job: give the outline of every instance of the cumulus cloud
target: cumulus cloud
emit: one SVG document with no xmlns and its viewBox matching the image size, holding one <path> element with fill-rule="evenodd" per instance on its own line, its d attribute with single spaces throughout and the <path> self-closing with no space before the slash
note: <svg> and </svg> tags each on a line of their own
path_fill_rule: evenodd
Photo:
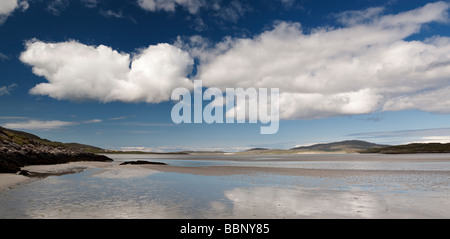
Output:
<svg viewBox="0 0 450 239">
<path fill-rule="evenodd" d="M 394 111 L 407 110 L 418 109 L 424 111 L 439 113 L 443 113 L 447 114 L 450 113 L 450 86 L 444 88 L 431 90 L 414 94 L 398 96 L 388 100 L 384 105 L 383 109 L 387 111 Z"/>
<path fill-rule="evenodd" d="M 347 12 L 336 16 L 344 25 L 339 28 L 317 28 L 307 33 L 303 31 L 300 23 L 290 22 L 277 22 L 272 29 L 264 32 L 252 38 L 228 38 L 212 47 L 199 37 L 190 39 L 194 44 L 185 48 L 201 60 L 197 76 L 206 87 L 233 88 L 280 88 L 280 114 L 283 119 L 305 119 L 345 115 L 370 113 L 379 110 L 401 110 L 413 108 L 435 112 L 448 112 L 450 101 L 447 86 L 450 82 L 450 38 L 437 36 L 423 41 L 406 40 L 418 32 L 427 24 L 448 22 L 449 3 L 436 1 L 417 9 L 393 15 L 381 15 L 384 9 L 376 8 L 358 12 Z"/>
<path fill-rule="evenodd" d="M 121 53 L 103 45 L 97 46 L 90 46 L 74 41 L 55 43 L 46 43 L 35 39 L 26 43 L 26 49 L 20 56 L 21 61 L 32 66 L 33 73 L 46 79 L 48 83 L 40 83 L 30 90 L 30 94 L 41 95 L 46 95 L 56 99 L 77 101 L 92 100 L 103 102 L 119 101 L 124 102 L 138 102 L 157 103 L 169 100 L 172 90 L 178 87 L 193 88 L 192 83 L 186 76 L 190 73 L 194 62 L 189 55 L 178 48 L 168 44 L 152 45 L 145 49 L 141 49 L 132 57 L 126 53 Z"/>
<path fill-rule="evenodd" d="M 193 58 L 200 60 L 195 78 L 202 80 L 205 87 L 228 88 L 280 88 L 280 116 L 284 119 L 309 119 L 343 115 L 364 114 L 385 110 L 394 111 L 413 109 L 442 113 L 450 113 L 450 37 L 434 36 L 424 40 L 408 40 L 427 25 L 448 23 L 449 4 L 443 1 L 428 4 L 420 8 L 396 14 L 386 15 L 383 8 L 371 8 L 360 11 L 349 11 L 333 15 L 343 26 L 334 28 L 320 28 L 304 31 L 300 23 L 279 21 L 271 28 L 252 38 L 235 38 L 227 37 L 219 43 L 213 43 L 199 36 L 181 39 L 174 45 L 160 44 L 141 49 L 132 55 L 114 50 L 106 45 L 90 46 L 74 41 L 51 43 L 33 40 L 26 43 L 26 48 L 20 58 L 22 62 L 31 65 L 34 73 L 45 78 L 48 82 L 39 84 L 30 90 L 30 94 L 45 95 L 58 99 L 77 101 L 85 100 L 158 103 L 169 100 L 172 90 L 179 87 L 194 88 L 188 77 L 192 72 Z M 204 2 L 183 0 L 175 1 L 139 0 L 140 5 L 150 11 L 172 11 L 178 6 L 184 7 L 194 14 Z M 221 1 L 216 1 L 207 7 L 219 11 Z"/>
<path fill-rule="evenodd" d="M 6 20 L 16 9 L 20 9 L 23 11 L 25 11 L 29 6 L 28 2 L 23 0 L 4 0 L 0 1 L 0 24 L 3 24 Z"/>
</svg>

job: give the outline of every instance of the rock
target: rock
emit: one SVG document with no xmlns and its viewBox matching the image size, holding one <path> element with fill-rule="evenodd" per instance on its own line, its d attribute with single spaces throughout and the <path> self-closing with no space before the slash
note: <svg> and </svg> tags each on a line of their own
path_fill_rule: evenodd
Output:
<svg viewBox="0 0 450 239">
<path fill-rule="evenodd" d="M 59 145 L 52 145 L 54 142 L 43 140 L 33 135 L 23 132 L 10 130 L 0 127 L 0 173 L 17 173 L 22 170 L 19 168 L 29 165 L 39 165 L 60 164 L 81 161 L 90 161 L 111 162 L 113 160 L 105 156 L 87 152 L 77 149 L 66 147 Z"/>
<path fill-rule="evenodd" d="M 166 163 L 158 162 L 142 161 L 128 161 L 130 162 L 125 162 L 119 165 L 167 165 Z"/>
<path fill-rule="evenodd" d="M 26 170 L 22 170 L 17 174 L 25 176 L 30 176 L 30 172 Z"/>
</svg>

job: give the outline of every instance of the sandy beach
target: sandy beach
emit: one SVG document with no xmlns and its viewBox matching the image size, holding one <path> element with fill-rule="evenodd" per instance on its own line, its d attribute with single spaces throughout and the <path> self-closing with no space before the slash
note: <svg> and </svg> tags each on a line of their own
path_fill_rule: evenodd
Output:
<svg viewBox="0 0 450 239">
<path fill-rule="evenodd" d="M 190 174 L 208 176 L 244 175 L 265 174 L 296 176 L 317 177 L 317 178 L 328 177 L 338 178 L 341 177 L 353 177 L 355 176 L 364 177 L 396 175 L 398 176 L 405 175 L 416 175 L 418 176 L 423 175 L 450 176 L 450 172 L 446 171 L 436 171 L 402 170 L 359 170 L 353 169 L 349 170 L 335 169 L 312 169 L 290 168 L 266 167 L 256 167 L 234 166 L 219 166 L 195 167 L 166 166 L 152 165 L 144 165 L 139 167 L 153 170 L 161 172 L 170 172 L 186 174 Z"/>
<path fill-rule="evenodd" d="M 17 185 L 19 185 L 28 181 L 31 180 L 30 178 L 25 176 L 12 174 L 0 174 L 0 192 L 11 188 Z"/>
</svg>

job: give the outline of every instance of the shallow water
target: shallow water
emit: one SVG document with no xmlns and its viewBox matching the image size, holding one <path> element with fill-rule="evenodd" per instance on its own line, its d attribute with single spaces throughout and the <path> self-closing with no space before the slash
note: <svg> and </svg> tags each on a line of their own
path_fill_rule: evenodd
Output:
<svg viewBox="0 0 450 239">
<path fill-rule="evenodd" d="M 164 173 L 138 167 L 113 167 L 101 169 L 88 169 L 80 173 L 37 179 L 9 190 L 0 193 L 0 218 L 450 218 L 450 161 L 441 160 L 444 156 L 415 155 L 411 161 L 404 161 L 403 155 L 391 156 L 393 160 L 376 160 L 376 156 L 334 155 L 262 156 L 236 156 L 130 155 L 111 155 L 116 162 L 135 160 L 144 160 L 166 162 L 172 165 L 192 167 L 215 166 L 245 166 L 318 169 L 385 170 L 397 170 L 405 172 L 365 176 L 330 177 L 323 175 L 316 177 L 279 175 L 270 173 L 260 173 L 248 175 L 209 176 L 175 173 Z M 328 161 L 326 160 L 351 156 L 352 161 Z M 311 161 L 319 157 L 322 161 Z"/>
<path fill-rule="evenodd" d="M 245 166 L 287 168 L 322 169 L 376 170 L 405 170 L 428 171 L 450 171 L 450 154 L 433 154 L 429 155 L 425 154 L 409 155 L 369 155 L 347 154 L 331 154 L 329 155 L 278 155 L 274 156 L 236 155 L 199 156 L 191 155 L 175 155 L 171 156 L 163 155 L 113 155 L 114 160 L 120 162 L 139 160 L 162 162 L 175 166 L 192 167 L 219 166 Z M 327 160 L 333 159 L 332 162 Z"/>
</svg>

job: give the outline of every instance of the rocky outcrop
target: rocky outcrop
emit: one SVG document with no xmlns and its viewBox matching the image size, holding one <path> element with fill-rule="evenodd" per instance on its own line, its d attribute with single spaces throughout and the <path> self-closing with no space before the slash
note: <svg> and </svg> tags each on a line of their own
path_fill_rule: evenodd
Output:
<svg viewBox="0 0 450 239">
<path fill-rule="evenodd" d="M 39 137 L 32 135 L 34 137 L 28 137 L 28 135 L 17 135 L 17 131 L 11 131 L 0 127 L 0 173 L 16 173 L 20 171 L 20 168 L 29 165 L 40 165 L 59 164 L 78 161 L 100 161 L 104 162 L 111 161 L 113 160 L 103 155 L 99 155 L 68 147 L 51 145 L 52 141 L 41 140 Z"/>
<path fill-rule="evenodd" d="M 167 164 L 162 162 L 158 162 L 142 161 L 128 161 L 130 162 L 126 162 L 119 164 L 122 165 L 167 165 Z"/>
</svg>

